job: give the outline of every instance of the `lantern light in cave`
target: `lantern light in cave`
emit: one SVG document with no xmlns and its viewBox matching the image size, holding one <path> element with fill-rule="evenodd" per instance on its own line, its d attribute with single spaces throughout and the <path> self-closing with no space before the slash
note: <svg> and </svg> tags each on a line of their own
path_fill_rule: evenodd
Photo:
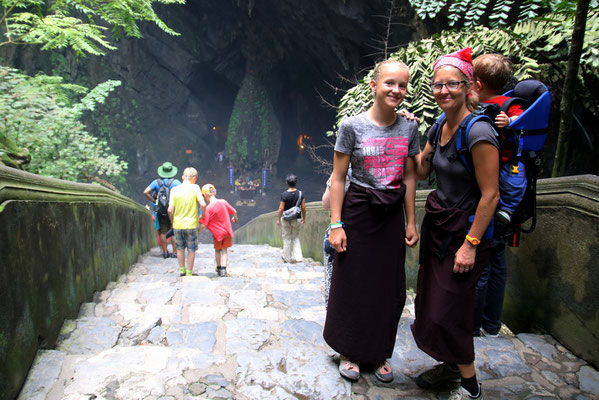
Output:
<svg viewBox="0 0 599 400">
<path fill-rule="evenodd" d="M 213 126 L 212 129 L 215 133 L 217 129 L 216 126 Z"/>
<path fill-rule="evenodd" d="M 190 149 L 186 149 L 185 152 L 187 154 L 192 154 L 192 150 Z"/>
<path fill-rule="evenodd" d="M 300 153 L 301 153 L 305 150 L 306 142 L 310 140 L 311 140 L 311 136 L 301 133 L 299 133 L 297 140 L 297 145 Z"/>
</svg>

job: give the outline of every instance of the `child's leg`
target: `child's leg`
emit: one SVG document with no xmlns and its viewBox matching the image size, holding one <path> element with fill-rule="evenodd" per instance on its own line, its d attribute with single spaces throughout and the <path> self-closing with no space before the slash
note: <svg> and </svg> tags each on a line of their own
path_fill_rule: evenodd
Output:
<svg viewBox="0 0 599 400">
<path fill-rule="evenodd" d="M 171 239 L 173 242 L 178 241 L 180 245 L 177 251 L 177 252 L 178 263 L 181 271 L 185 268 L 185 241 L 183 233 L 183 231 L 179 230 L 174 230 L 174 234 L 172 238 Z"/>
<path fill-rule="evenodd" d="M 226 267 L 228 264 L 228 250 L 227 248 L 223 248 L 221 251 L 221 266 Z"/>
<path fill-rule="evenodd" d="M 177 249 L 177 256 L 178 262 L 180 269 L 186 268 L 185 267 L 185 248 L 182 247 Z"/>
<path fill-rule="evenodd" d="M 195 258 L 195 251 L 188 250 L 187 255 L 186 261 L 186 266 L 188 271 L 192 271 L 193 269 L 194 262 Z"/>
<path fill-rule="evenodd" d="M 186 265 L 187 269 L 186 274 L 191 275 L 193 268 L 195 257 L 195 253 L 197 249 L 197 229 L 190 229 L 186 230 L 187 252 Z"/>
<path fill-rule="evenodd" d="M 222 265 L 221 262 L 221 256 L 222 250 L 216 250 L 215 248 L 215 259 L 217 267 L 220 267 Z"/>
</svg>

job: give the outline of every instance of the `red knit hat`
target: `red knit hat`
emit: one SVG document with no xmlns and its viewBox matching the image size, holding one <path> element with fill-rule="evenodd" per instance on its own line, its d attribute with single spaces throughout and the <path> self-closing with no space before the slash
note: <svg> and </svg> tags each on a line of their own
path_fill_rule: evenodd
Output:
<svg viewBox="0 0 599 400">
<path fill-rule="evenodd" d="M 433 66 L 433 71 L 436 71 L 440 67 L 444 65 L 450 65 L 455 67 L 459 69 L 469 80 L 473 80 L 472 50 L 468 47 L 467 47 L 456 52 L 440 57 L 437 61 Z"/>
</svg>

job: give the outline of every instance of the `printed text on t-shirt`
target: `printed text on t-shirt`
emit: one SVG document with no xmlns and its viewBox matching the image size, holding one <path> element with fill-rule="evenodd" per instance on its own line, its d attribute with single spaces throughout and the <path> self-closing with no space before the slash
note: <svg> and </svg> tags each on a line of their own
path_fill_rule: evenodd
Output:
<svg viewBox="0 0 599 400">
<path fill-rule="evenodd" d="M 364 168 L 383 185 L 394 188 L 399 187 L 403 177 L 405 160 L 408 153 L 408 137 L 369 137 L 362 140 L 362 146 L 364 158 Z"/>
</svg>

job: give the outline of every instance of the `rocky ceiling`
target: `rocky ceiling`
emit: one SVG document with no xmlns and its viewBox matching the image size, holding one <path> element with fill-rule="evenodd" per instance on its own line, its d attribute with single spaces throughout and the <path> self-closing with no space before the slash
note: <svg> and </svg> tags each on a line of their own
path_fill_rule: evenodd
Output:
<svg viewBox="0 0 599 400">
<path fill-rule="evenodd" d="M 327 83 L 343 88 L 352 85 L 339 77 L 351 79 L 362 76 L 382 56 L 380 39 L 386 34 L 387 16 L 392 9 L 394 23 L 389 39 L 390 45 L 400 45 L 426 34 L 426 27 L 418 26 L 406 0 L 396 1 L 394 6 L 387 0 L 189 0 L 185 6 L 161 6 L 159 13 L 168 26 L 179 32 L 180 36 L 170 36 L 151 24 L 143 24 L 144 39 L 122 39 L 117 43 L 118 49 L 102 57 L 77 58 L 66 51 L 62 66 L 74 80 L 94 84 L 109 79 L 120 79 L 123 84 L 104 108 L 104 118 L 95 117 L 89 123 L 100 131 L 108 125 L 113 124 L 111 144 L 129 163 L 129 179 L 135 174 L 146 180 L 166 158 L 180 164 L 193 163 L 205 165 L 212 159 L 211 155 L 224 148 L 226 129 L 236 95 L 247 71 L 257 74 L 268 91 L 281 127 L 281 145 L 280 160 L 297 151 L 296 139 L 300 131 L 306 133 L 319 142 L 335 121 L 335 111 L 322 106 L 319 94 L 332 103 L 338 100 L 343 92 L 332 89 Z M 31 53 L 22 52 L 12 57 L 15 65 L 31 67 Z"/>
</svg>

